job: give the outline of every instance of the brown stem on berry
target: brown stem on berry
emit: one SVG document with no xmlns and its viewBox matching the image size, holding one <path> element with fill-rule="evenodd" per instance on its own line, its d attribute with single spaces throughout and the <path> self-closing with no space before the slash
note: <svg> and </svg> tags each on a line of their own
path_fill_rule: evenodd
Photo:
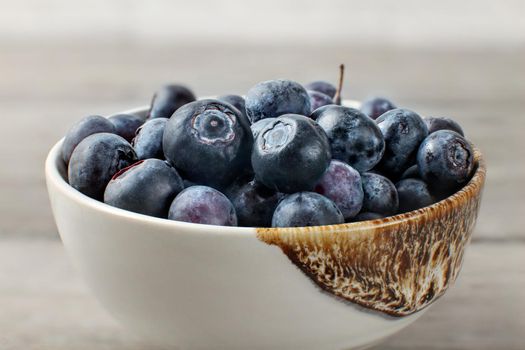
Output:
<svg viewBox="0 0 525 350">
<path fill-rule="evenodd" d="M 339 80 L 337 89 L 335 94 L 333 100 L 336 105 L 341 105 L 341 91 L 343 86 L 344 76 L 344 71 L 345 67 L 344 64 L 340 64 L 339 69 Z"/>
</svg>

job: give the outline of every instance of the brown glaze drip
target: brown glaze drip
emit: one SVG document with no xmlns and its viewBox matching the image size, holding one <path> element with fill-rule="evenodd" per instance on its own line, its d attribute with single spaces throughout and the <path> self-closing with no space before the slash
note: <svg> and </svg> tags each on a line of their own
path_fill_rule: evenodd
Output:
<svg viewBox="0 0 525 350">
<path fill-rule="evenodd" d="M 412 212 L 374 221 L 316 227 L 292 228 L 257 228 L 257 238 L 268 244 L 279 246 L 289 259 L 321 288 L 331 294 L 362 306 L 394 316 L 406 316 L 423 309 L 443 294 L 459 273 L 465 248 L 470 239 L 478 213 L 485 177 L 485 167 L 481 154 L 476 150 L 475 157 L 478 166 L 473 178 L 464 188 L 452 196 L 431 206 Z"/>
</svg>

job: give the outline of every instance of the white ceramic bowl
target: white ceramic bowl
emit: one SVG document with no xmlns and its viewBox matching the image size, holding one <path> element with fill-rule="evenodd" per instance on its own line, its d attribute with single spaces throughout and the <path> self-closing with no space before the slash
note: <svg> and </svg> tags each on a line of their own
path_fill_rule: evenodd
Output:
<svg viewBox="0 0 525 350">
<path fill-rule="evenodd" d="M 447 235 L 455 238 L 447 270 L 443 281 L 444 265 L 418 261 L 404 261 L 404 254 L 421 253 L 421 245 L 393 228 L 412 227 L 421 235 L 425 227 L 413 226 L 412 218 L 418 222 L 443 213 L 438 204 L 428 215 L 422 210 L 386 219 L 362 223 L 298 229 L 262 229 L 203 225 L 172 221 L 142 215 L 118 209 L 92 199 L 70 187 L 65 180 L 65 167 L 60 156 L 61 140 L 51 150 L 46 161 L 46 176 L 49 195 L 56 223 L 65 247 L 76 267 L 103 306 L 130 330 L 177 349 L 300 349 L 304 350 L 361 348 L 375 343 L 407 326 L 419 317 L 429 303 L 444 292 L 449 282 L 455 278 L 461 264 L 463 249 L 470 235 L 475 217 L 466 223 L 464 229 L 456 227 L 449 233 L 442 225 L 428 226 L 442 234 L 433 244 L 448 243 Z M 460 206 L 472 210 L 469 190 L 463 194 L 459 191 L 455 211 L 456 215 L 471 215 L 456 210 Z M 373 262 L 368 250 L 394 262 L 401 259 L 396 268 L 382 262 Z M 408 284 L 395 274 L 417 274 L 422 287 L 412 279 Z M 392 249 L 388 243 L 407 239 L 407 247 Z M 334 261 L 345 265 L 341 271 L 332 265 Z M 408 292 L 418 296 L 408 303 Z M 482 179 L 480 185 L 471 193 L 481 193 Z M 428 290 L 430 284 L 432 293 L 422 294 L 423 287 Z M 373 279 L 386 281 L 390 283 L 372 283 Z M 144 108 L 127 112 L 144 113 Z M 459 236 L 463 245 L 454 245 Z M 360 278 L 359 267 L 364 268 Z"/>
</svg>

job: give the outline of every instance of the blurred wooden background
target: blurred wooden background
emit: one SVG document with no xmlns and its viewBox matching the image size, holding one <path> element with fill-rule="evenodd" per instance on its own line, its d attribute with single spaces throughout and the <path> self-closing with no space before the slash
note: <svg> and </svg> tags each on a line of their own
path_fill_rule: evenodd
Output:
<svg viewBox="0 0 525 350">
<path fill-rule="evenodd" d="M 478 224 L 458 283 L 416 323 L 376 348 L 385 349 L 522 349 L 525 324 L 525 232 L 522 221 L 525 211 L 525 154 L 523 140 L 525 129 L 525 2 L 517 1 L 420 2 L 404 0 L 393 3 L 385 0 L 367 4 L 357 1 L 270 1 L 248 6 L 239 0 L 215 2 L 198 0 L 190 4 L 180 1 L 94 1 L 84 4 L 79 1 L 24 1 L 13 3 L 0 0 L 0 102 L 1 108 L 0 171 L 0 349 L 159 349 L 122 330 L 93 299 L 83 282 L 71 268 L 60 243 L 47 200 L 42 166 L 46 153 L 76 119 L 88 114 L 108 114 L 148 103 L 153 91 L 164 82 L 186 82 L 199 95 L 246 92 L 257 81 L 282 77 L 304 82 L 316 79 L 335 80 L 339 62 L 347 64 L 344 98 L 360 99 L 375 94 L 390 96 L 398 105 L 410 108 L 424 115 L 451 116 L 461 123 L 468 137 L 485 153 L 488 165 L 488 177 Z"/>
</svg>

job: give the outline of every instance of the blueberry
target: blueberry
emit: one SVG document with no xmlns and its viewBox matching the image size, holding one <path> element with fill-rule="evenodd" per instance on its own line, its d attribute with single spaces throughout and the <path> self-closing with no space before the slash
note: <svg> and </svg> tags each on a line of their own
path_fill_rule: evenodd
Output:
<svg viewBox="0 0 525 350">
<path fill-rule="evenodd" d="M 358 110 L 351 108 L 340 106 L 333 105 L 322 107 L 315 112 L 317 122 L 326 132 L 330 141 L 332 157 L 347 163 L 357 170 L 363 172 L 373 168 L 381 159 L 383 155 L 385 144 L 380 130 L 374 121 Z"/>
<path fill-rule="evenodd" d="M 315 187 L 315 192 L 323 195 L 334 202 L 340 210 L 346 221 L 358 214 L 362 207 L 363 203 L 363 189 L 359 172 L 347 164 L 337 160 L 332 160 L 328 168 L 320 180 Z"/>
<path fill-rule="evenodd" d="M 244 117 L 248 118 L 246 113 L 245 100 L 244 98 L 238 95 L 233 95 L 229 94 L 231 95 L 223 95 L 218 97 L 217 99 L 224 102 L 228 103 L 232 105 L 239 110 Z"/>
<path fill-rule="evenodd" d="M 136 162 L 137 158 L 135 152 L 130 144 L 124 139 L 118 135 L 107 133 L 98 133 L 86 137 L 74 150 L 69 163 L 68 172 L 68 176 L 69 184 L 76 189 L 86 195 L 95 199 L 102 200 L 105 188 L 112 176 L 122 169 Z"/>
<path fill-rule="evenodd" d="M 397 193 L 398 191 L 399 205 L 398 212 L 403 213 L 422 208 L 433 204 L 435 200 L 426 183 L 423 180 L 410 178 L 399 181 L 396 185 Z"/>
<path fill-rule="evenodd" d="M 331 109 L 335 105 L 324 105 L 326 106 L 322 106 L 312 111 L 313 112 L 309 115 L 310 119 L 315 120 L 317 120 L 319 116 L 325 113 L 326 111 Z"/>
<path fill-rule="evenodd" d="M 469 142 L 463 137 L 454 131 L 446 130 L 440 130 L 431 134 L 424 140 L 419 149 L 417 156 L 417 162 L 421 176 L 432 188 L 436 192 L 443 194 L 448 194 L 456 190 L 468 181 L 472 175 L 474 168 L 474 152 Z"/>
<path fill-rule="evenodd" d="M 387 177 L 372 173 L 364 173 L 361 177 L 363 186 L 364 196 L 363 206 L 362 210 L 365 212 L 372 212 L 386 216 L 392 215 L 397 212 L 399 203 L 397 191 L 393 183 Z"/>
<path fill-rule="evenodd" d="M 317 193 L 311 192 L 299 192 L 287 196 L 279 203 L 273 215 L 272 222 L 272 227 L 300 227 L 339 224 L 344 222 L 344 217 L 334 202 L 323 196 Z"/>
<path fill-rule="evenodd" d="M 334 103 L 331 97 L 320 92 L 311 90 L 307 91 L 310 99 L 311 109 L 312 112 L 322 106 L 334 104 Z"/>
<path fill-rule="evenodd" d="M 464 133 L 460 125 L 452 119 L 444 117 L 425 117 L 423 119 L 428 129 L 428 133 L 430 134 L 440 130 L 449 130 L 454 131 L 464 137 Z"/>
<path fill-rule="evenodd" d="M 210 187 L 204 186 L 192 186 L 185 189 L 176 196 L 171 205 L 169 211 L 168 218 L 172 220 L 204 224 L 228 226 L 237 226 L 237 218 L 235 210 L 229 199 L 222 193 Z"/>
<path fill-rule="evenodd" d="M 62 158 L 66 164 L 68 164 L 72 154 L 77 145 L 84 139 L 92 134 L 101 133 L 115 133 L 115 126 L 107 119 L 101 116 L 92 115 L 83 118 L 73 125 L 66 134 L 62 146 Z"/>
<path fill-rule="evenodd" d="M 372 169 L 368 171 L 367 172 L 367 173 L 371 173 L 379 175 L 386 177 L 387 177 L 386 175 L 381 172 L 381 171 L 377 169 L 377 167 Z"/>
<path fill-rule="evenodd" d="M 413 178 L 420 179 L 420 173 L 417 164 L 415 164 L 406 169 L 402 174 L 400 178 L 401 179 Z"/>
<path fill-rule="evenodd" d="M 280 117 L 266 126 L 259 134 L 254 145 L 252 155 L 252 165 L 255 173 L 256 179 L 266 186 L 279 192 L 290 193 L 312 190 L 322 176 L 329 165 L 331 157 L 328 139 L 326 135 L 316 122 L 307 117 L 294 114 L 288 114 Z"/>
<path fill-rule="evenodd" d="M 264 118 L 266 119 L 262 119 L 252 124 L 251 127 L 252 132 L 254 139 L 256 139 L 261 130 L 267 125 L 275 120 L 277 118 Z"/>
<path fill-rule="evenodd" d="M 156 118 L 146 121 L 141 127 L 137 129 L 135 138 L 133 140 L 133 145 L 139 159 L 146 159 L 151 158 L 164 159 L 164 154 L 162 145 L 164 130 L 168 120 L 168 118 Z"/>
<path fill-rule="evenodd" d="M 196 183 L 218 188 L 225 187 L 250 166 L 250 157 L 253 144 L 253 138 L 249 123 L 240 113 L 237 109 L 226 103 L 217 100 L 207 99 L 189 103 L 177 110 L 167 123 L 163 134 L 163 148 L 166 159 L 182 172 L 184 178 Z"/>
<path fill-rule="evenodd" d="M 115 114 L 107 119 L 115 126 L 115 130 L 116 134 L 124 138 L 129 142 L 131 142 L 135 136 L 137 129 L 144 123 L 143 119 L 135 115 L 129 114 Z"/>
<path fill-rule="evenodd" d="M 186 87 L 181 85 L 165 85 L 154 94 L 148 114 L 148 118 L 152 119 L 155 118 L 170 118 L 177 109 L 188 103 L 195 101 L 196 98 L 192 91 Z"/>
<path fill-rule="evenodd" d="M 193 182 L 186 179 L 183 179 L 183 183 L 185 189 L 186 188 L 193 186 L 196 186 L 197 184 Z"/>
<path fill-rule="evenodd" d="M 384 218 L 384 216 L 380 214 L 371 212 L 363 212 L 354 217 L 353 222 L 358 222 L 371 220 L 375 220 Z"/>
<path fill-rule="evenodd" d="M 310 99 L 305 89 L 298 83 L 288 80 L 269 80 L 257 84 L 249 90 L 245 98 L 246 106 L 246 112 L 252 123 L 254 123 L 261 119 L 278 117 L 285 114 L 292 114 L 309 115 L 311 111 Z"/>
<path fill-rule="evenodd" d="M 230 185 L 225 188 L 224 187 L 223 193 L 231 200 L 232 197 L 235 196 L 238 191 L 249 182 L 254 181 L 254 174 L 251 174 L 243 173 L 237 177 Z M 258 185 L 262 185 L 263 184 L 257 183 Z"/>
<path fill-rule="evenodd" d="M 427 127 L 419 115 L 412 111 L 405 109 L 395 109 L 382 114 L 376 121 L 384 137 L 385 143 L 385 150 L 384 155 L 381 161 L 378 165 L 378 169 L 392 178 L 397 178 L 410 166 L 414 164 L 417 151 L 420 144 L 428 133 Z"/>
<path fill-rule="evenodd" d="M 258 227 L 270 227 L 273 213 L 279 201 L 282 197 L 282 194 L 270 189 L 256 181 L 252 180 L 240 186 L 237 186 L 228 193 L 228 197 L 231 201 L 235 208 L 237 215 L 239 226 Z"/>
<path fill-rule="evenodd" d="M 336 93 L 336 87 L 332 84 L 328 82 L 320 80 L 318 81 L 314 81 L 309 83 L 304 86 L 308 90 L 316 91 L 324 94 L 328 96 L 332 99 L 333 99 Z"/>
<path fill-rule="evenodd" d="M 104 202 L 115 207 L 147 215 L 159 217 L 167 217 L 169 207 L 175 196 L 183 190 L 183 182 L 176 170 L 164 161 L 157 159 L 149 159 L 139 161 L 115 174 L 107 186 L 104 193 Z"/>
<path fill-rule="evenodd" d="M 393 109 L 397 108 L 392 102 L 385 98 L 381 97 L 374 97 L 366 100 L 362 103 L 360 110 L 365 114 L 374 120 L 386 112 Z"/>
</svg>

